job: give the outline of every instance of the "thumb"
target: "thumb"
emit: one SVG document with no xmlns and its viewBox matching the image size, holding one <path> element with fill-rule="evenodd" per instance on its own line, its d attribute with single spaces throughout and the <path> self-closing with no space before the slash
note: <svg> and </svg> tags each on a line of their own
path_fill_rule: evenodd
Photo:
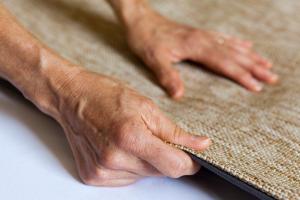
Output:
<svg viewBox="0 0 300 200">
<path fill-rule="evenodd" d="M 159 83 L 173 99 L 178 99 L 183 96 L 184 92 L 184 85 L 177 70 L 172 67 L 172 63 L 162 61 L 154 64 L 156 66 L 150 66 L 150 67 L 153 71 L 155 73 L 157 80 L 158 78 Z"/>
<path fill-rule="evenodd" d="M 192 135 L 192 134 L 187 132 L 178 126 L 176 125 L 174 125 L 171 131 L 167 133 L 165 131 L 164 135 L 161 136 L 167 141 L 176 144 L 188 147 L 197 151 L 203 151 L 207 149 L 211 144 L 212 143 L 210 139 L 208 137 L 204 136 Z"/>
<path fill-rule="evenodd" d="M 153 128 L 153 129 L 152 133 L 161 139 L 165 141 L 184 146 L 191 148 L 198 151 L 203 151 L 208 148 L 211 144 L 212 142 L 208 137 L 204 136 L 193 135 L 192 133 L 189 133 L 184 130 L 174 123 L 161 113 L 159 120 Z"/>
</svg>

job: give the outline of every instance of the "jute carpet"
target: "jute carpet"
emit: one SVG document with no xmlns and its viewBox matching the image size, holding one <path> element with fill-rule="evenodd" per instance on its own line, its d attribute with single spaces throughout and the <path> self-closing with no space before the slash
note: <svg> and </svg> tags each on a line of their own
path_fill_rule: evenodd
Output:
<svg viewBox="0 0 300 200">
<path fill-rule="evenodd" d="M 184 98 L 178 102 L 171 101 L 155 82 L 151 74 L 146 70 L 144 65 L 129 51 L 122 30 L 108 5 L 104 1 L 96 0 L 2 0 L 7 6 L 29 30 L 44 42 L 67 58 L 97 72 L 113 76 L 122 80 L 145 95 L 153 99 L 161 108 L 168 115 L 182 127 L 197 134 L 205 134 L 213 139 L 214 145 L 204 153 L 193 152 L 199 157 L 258 189 L 277 199 L 300 199 L 300 70 L 298 66 L 300 62 L 300 1 L 294 0 L 249 0 L 239 1 L 203 0 L 199 1 L 189 0 L 151 0 L 152 5 L 165 15 L 178 21 L 198 27 L 220 31 L 254 41 L 259 52 L 275 62 L 275 71 L 281 76 L 281 82 L 275 87 L 266 87 L 261 94 L 252 94 L 231 81 L 208 72 L 198 66 L 184 63 L 176 66 L 181 73 L 186 85 L 186 93 Z"/>
</svg>

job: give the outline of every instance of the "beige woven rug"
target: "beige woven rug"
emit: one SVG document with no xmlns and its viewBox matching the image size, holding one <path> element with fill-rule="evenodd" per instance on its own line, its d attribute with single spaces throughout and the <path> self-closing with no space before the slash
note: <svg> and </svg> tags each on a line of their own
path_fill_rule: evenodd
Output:
<svg viewBox="0 0 300 200">
<path fill-rule="evenodd" d="M 199 1 L 191 0 L 154 0 L 150 1 L 154 7 L 173 19 L 198 27 L 216 30 L 253 40 L 256 44 L 258 51 L 273 60 L 275 64 L 275 71 L 281 75 L 281 83 L 274 87 L 268 87 L 260 94 L 254 94 L 250 93 L 233 82 L 204 71 L 197 67 L 186 64 L 176 66 L 180 71 L 186 85 L 186 96 L 179 102 L 175 102 L 169 99 L 165 94 L 155 83 L 143 64 L 128 50 L 122 30 L 108 5 L 102 0 L 2 0 L 26 27 L 44 42 L 67 58 L 97 72 L 113 76 L 123 80 L 143 94 L 150 97 L 174 120 L 184 128 L 193 132 L 210 136 L 215 143 L 207 152 L 196 155 L 277 199 L 300 199 L 300 50 L 300 1 L 296 0 L 245 0 L 241 1 L 233 0 L 203 0 Z"/>
</svg>

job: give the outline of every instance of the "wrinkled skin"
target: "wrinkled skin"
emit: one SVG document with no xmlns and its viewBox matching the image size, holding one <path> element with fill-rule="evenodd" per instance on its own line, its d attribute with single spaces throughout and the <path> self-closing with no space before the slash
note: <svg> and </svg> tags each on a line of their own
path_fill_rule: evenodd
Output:
<svg viewBox="0 0 300 200">
<path fill-rule="evenodd" d="M 114 79 L 90 72 L 67 61 L 51 51 L 33 37 L 0 5 L 0 76 L 13 84 L 31 101 L 42 111 L 56 119 L 64 129 L 72 150 L 80 177 L 87 184 L 101 186 L 117 186 L 130 184 L 146 176 L 167 176 L 175 178 L 196 173 L 199 168 L 186 153 L 169 145 L 165 141 L 186 146 L 202 152 L 212 143 L 207 137 L 193 136 L 174 124 L 156 107 L 152 101 Z M 249 89 L 255 91 L 261 90 L 260 82 L 273 83 L 277 82 L 277 76 L 270 71 L 271 63 L 267 61 L 252 51 L 251 43 L 216 33 L 197 29 L 168 20 L 150 9 L 143 0 L 110 0 L 111 4 L 125 26 L 130 47 L 147 65 L 157 76 L 159 82 L 173 98 L 180 98 L 184 92 L 184 88 L 178 73 L 172 68 L 172 64 L 184 60 L 190 60 L 205 64 L 210 69 L 231 78 Z"/>
<path fill-rule="evenodd" d="M 272 64 L 267 60 L 253 51 L 251 42 L 232 37 L 219 33 L 202 30 L 168 20 L 157 13 L 150 10 L 127 28 L 128 32 L 128 42 L 132 49 L 147 65 L 155 74 L 161 86 L 168 92 L 171 97 L 177 99 L 183 96 L 184 92 L 184 85 L 178 73 L 171 65 L 180 61 L 189 60 L 203 64 L 209 69 L 233 80 L 250 90 L 258 92 L 262 90 L 262 83 L 274 84 L 278 81 L 278 76 L 270 71 Z"/>
<path fill-rule="evenodd" d="M 27 99 L 33 102 L 40 110 L 56 119 L 63 128 L 72 150 L 79 174 L 84 183 L 91 185 L 104 186 L 118 186 L 130 184 L 146 176 L 167 176 L 175 178 L 196 173 L 199 167 L 186 153 L 169 145 L 165 141 L 182 145 L 202 151 L 208 147 L 211 142 L 207 137 L 195 136 L 187 133 L 164 116 L 151 100 L 142 96 L 122 83 L 109 77 L 90 72 L 86 69 L 73 64 L 61 57 L 34 38 L 21 26 L 17 22 L 5 8 L 0 5 L 0 76 L 15 85 Z"/>
<path fill-rule="evenodd" d="M 134 91 L 123 86 L 119 83 L 105 77 L 99 77 L 94 74 L 88 73 L 77 78 L 84 80 L 79 82 L 91 83 L 86 89 L 79 86 L 85 98 L 69 109 L 73 112 L 77 107 L 77 112 L 69 115 L 74 128 L 66 128 L 72 145 L 81 177 L 86 183 L 94 185 L 120 185 L 132 183 L 145 176 L 162 176 L 177 177 L 194 174 L 200 167 L 192 161 L 190 157 L 181 151 L 167 145 L 162 141 L 168 141 L 190 147 L 200 151 L 205 150 L 211 143 L 209 139 L 205 137 L 190 136 L 163 115 L 151 100 L 141 96 Z M 129 46 L 146 64 L 155 74 L 159 82 L 173 98 L 178 99 L 184 94 L 184 87 L 179 75 L 172 65 L 183 60 L 190 60 L 204 64 L 210 69 L 232 79 L 252 91 L 259 91 L 263 88 L 260 82 L 273 84 L 279 78 L 269 70 L 273 64 L 252 51 L 252 43 L 218 33 L 200 30 L 168 20 L 155 12 L 147 9 L 145 13 L 126 27 Z M 71 130 L 82 130 L 83 136 L 79 136 Z M 96 110 L 92 105 L 98 105 L 102 109 Z M 88 92 L 101 90 L 101 94 Z M 80 137 L 77 143 L 75 137 Z M 72 83 L 72 88 L 77 83 Z M 97 87 L 94 83 L 100 83 Z M 76 124 L 82 125 L 78 128 Z"/>
<path fill-rule="evenodd" d="M 116 186 L 129 184 L 134 182 L 145 176 L 167 176 L 175 178 L 185 175 L 190 175 L 195 173 L 200 169 L 198 165 L 194 163 L 188 155 L 164 142 L 168 141 L 173 143 L 180 144 L 202 151 L 209 146 L 210 141 L 207 137 L 192 136 L 174 124 L 160 112 L 151 100 L 140 95 L 135 91 L 126 87 L 122 83 L 107 77 L 86 71 L 82 71 L 60 89 L 64 94 L 60 94 L 62 115 L 59 121 L 64 128 L 72 148 L 80 176 L 84 182 L 91 185 L 104 186 Z M 68 91 L 67 95 L 64 91 Z"/>
</svg>

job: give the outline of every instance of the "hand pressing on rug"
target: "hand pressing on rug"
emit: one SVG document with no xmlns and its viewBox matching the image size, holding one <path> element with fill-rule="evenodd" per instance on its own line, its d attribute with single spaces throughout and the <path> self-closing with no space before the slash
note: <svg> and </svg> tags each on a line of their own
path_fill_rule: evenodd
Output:
<svg viewBox="0 0 300 200">
<path fill-rule="evenodd" d="M 189 134 L 173 123 L 165 116 L 151 100 L 139 94 L 122 83 L 109 77 L 94 73 L 67 61 L 39 42 L 21 27 L 4 7 L 0 5 L 0 78 L 4 78 L 17 87 L 27 99 L 34 103 L 40 110 L 54 118 L 63 128 L 72 150 L 80 177 L 87 184 L 101 186 L 114 186 L 127 185 L 147 176 L 167 176 L 175 178 L 196 173 L 199 167 L 188 154 L 166 143 L 167 142 L 182 145 L 202 152 L 210 145 L 210 141 L 207 137 L 195 136 Z"/>
<path fill-rule="evenodd" d="M 253 51 L 251 42 L 232 37 L 219 33 L 202 30 L 185 25 L 183 25 L 167 19 L 151 9 L 145 0 L 129 0 L 125 1 L 119 0 L 110 0 L 110 1 L 126 28 L 127 35 L 129 44 L 134 53 L 139 56 L 154 73 L 161 86 L 166 90 L 171 97 L 177 99 L 183 96 L 184 92 L 184 85 L 178 72 L 171 65 L 180 61 L 189 60 L 203 64 L 209 69 L 233 80 L 250 90 L 258 92 L 262 90 L 262 83 L 273 84 L 277 82 L 278 76 L 271 72 L 272 63 Z"/>
<path fill-rule="evenodd" d="M 72 149 L 76 162 L 80 176 L 86 184 L 101 186 L 117 186 L 130 184 L 144 177 L 151 176 L 165 176 L 176 178 L 186 175 L 190 175 L 194 174 L 199 170 L 199 166 L 184 152 L 165 143 L 165 141 L 186 146 L 199 151 L 203 151 L 210 145 L 210 141 L 207 137 L 195 136 L 189 134 L 169 120 L 157 107 L 151 100 L 139 94 L 135 91 L 127 87 L 122 83 L 116 80 L 87 71 L 82 71 L 75 76 L 63 86 L 57 94 L 60 99 L 60 107 L 59 120 L 64 129 Z"/>
</svg>

